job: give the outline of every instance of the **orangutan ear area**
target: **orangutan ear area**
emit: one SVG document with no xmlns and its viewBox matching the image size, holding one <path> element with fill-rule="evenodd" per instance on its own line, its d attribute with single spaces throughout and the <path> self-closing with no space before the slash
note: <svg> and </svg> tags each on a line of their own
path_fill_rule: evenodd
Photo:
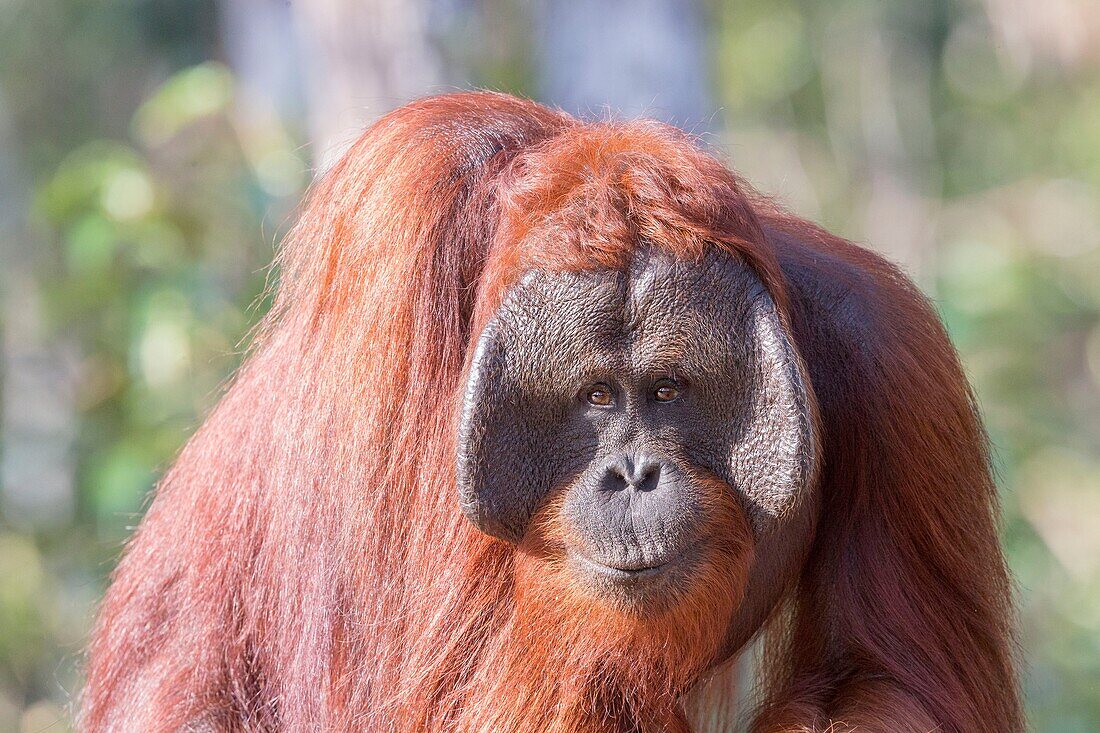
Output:
<svg viewBox="0 0 1100 733">
<path fill-rule="evenodd" d="M 676 733 L 743 730 L 758 733 L 1016 733 L 1024 729 L 1014 662 L 1010 584 L 997 536 L 998 507 L 985 434 L 957 356 L 934 309 L 906 276 L 879 256 L 793 216 L 758 194 L 689 135 L 656 121 L 586 122 L 516 96 L 479 92 L 424 98 L 381 117 L 313 187 L 278 255 L 278 293 L 243 366 L 160 484 L 113 577 L 89 648 L 78 723 L 84 731 L 328 731 L 468 733 Z M 755 692 L 739 705 L 730 672 L 753 640 L 762 640 Z"/>
</svg>

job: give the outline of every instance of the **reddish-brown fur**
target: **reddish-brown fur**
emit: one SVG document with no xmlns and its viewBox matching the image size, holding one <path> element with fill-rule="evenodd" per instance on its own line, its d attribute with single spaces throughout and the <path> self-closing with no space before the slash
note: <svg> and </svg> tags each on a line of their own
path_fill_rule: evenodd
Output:
<svg viewBox="0 0 1100 733">
<path fill-rule="evenodd" d="M 518 275 L 529 268 L 578 269 L 625 265 L 638 241 L 652 242 L 688 259 L 715 245 L 738 253 L 758 271 L 790 324 L 820 403 L 824 467 L 817 489 L 822 515 L 806 565 L 771 624 L 766 692 L 754 731 L 922 731 L 1010 733 L 1023 729 L 1009 650 L 1009 589 L 995 534 L 995 496 L 981 427 L 954 353 L 932 310 L 907 281 L 879 258 L 776 209 L 676 131 L 651 122 L 584 124 L 532 103 L 494 94 L 460 94 L 419 101 L 382 118 L 316 187 L 280 257 L 279 297 L 232 387 L 169 472 L 114 576 L 91 643 L 80 725 L 87 731 L 270 730 L 507 732 L 688 731 L 682 701 L 707 668 L 721 661 L 721 639 L 751 554 L 748 525 L 725 491 L 706 480 L 719 542 L 693 586 L 660 613 L 638 616 L 598 599 L 573 582 L 560 559 L 564 533 L 551 500 L 519 549 L 477 533 L 458 512 L 454 486 L 455 414 L 472 341 Z M 710 711 L 715 731 L 734 724 Z"/>
</svg>

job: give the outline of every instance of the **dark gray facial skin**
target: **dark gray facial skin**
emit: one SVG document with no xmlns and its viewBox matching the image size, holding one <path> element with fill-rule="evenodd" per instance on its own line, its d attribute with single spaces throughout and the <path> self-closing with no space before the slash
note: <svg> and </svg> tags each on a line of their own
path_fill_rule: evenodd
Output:
<svg viewBox="0 0 1100 733">
<path fill-rule="evenodd" d="M 750 268 L 729 254 L 712 250 L 698 263 L 681 261 L 652 247 L 638 250 L 628 272 L 530 273 L 510 293 L 481 335 L 469 375 L 459 429 L 458 482 L 463 509 L 480 530 L 519 544 L 538 508 L 557 491 L 575 543 L 573 566 L 611 594 L 643 593 L 681 581 L 706 538 L 700 477 L 713 476 L 724 482 L 749 519 L 758 548 L 772 546 L 788 520 L 799 515 L 812 475 L 815 442 L 805 374 L 762 283 Z"/>
</svg>

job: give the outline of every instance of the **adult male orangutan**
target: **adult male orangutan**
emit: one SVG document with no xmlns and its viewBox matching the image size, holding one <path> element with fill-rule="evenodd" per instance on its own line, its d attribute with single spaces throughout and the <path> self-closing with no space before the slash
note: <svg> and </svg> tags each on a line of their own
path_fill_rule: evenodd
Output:
<svg viewBox="0 0 1100 733">
<path fill-rule="evenodd" d="M 91 642 L 80 723 L 86 731 L 331 731 L 471 733 L 733 731 L 724 673 L 751 639 L 766 633 L 759 698 L 746 715 L 746 731 L 897 733 L 1019 733 L 1023 726 L 1011 655 L 1010 588 L 997 538 L 995 493 L 982 426 L 955 353 L 933 309 L 905 276 L 881 258 L 778 209 L 677 130 L 651 121 L 586 123 L 528 101 L 498 94 L 468 93 L 423 99 L 383 117 L 316 186 L 279 258 L 279 295 L 235 381 L 167 475 L 116 571 Z"/>
</svg>

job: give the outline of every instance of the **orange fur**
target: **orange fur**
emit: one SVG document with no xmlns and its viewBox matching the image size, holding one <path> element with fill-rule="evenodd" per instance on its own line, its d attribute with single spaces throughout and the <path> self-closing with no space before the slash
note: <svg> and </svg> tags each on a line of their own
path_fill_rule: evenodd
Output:
<svg viewBox="0 0 1100 733">
<path fill-rule="evenodd" d="M 167 474 L 115 574 L 90 645 L 80 724 L 86 731 L 431 731 L 457 733 L 546 730 L 562 733 L 689 730 L 680 699 L 720 656 L 721 637 L 750 558 L 746 524 L 727 493 L 710 483 L 716 543 L 703 571 L 660 612 L 639 615 L 586 594 L 561 563 L 565 536 L 550 502 L 520 550 L 477 533 L 458 512 L 454 488 L 455 414 L 472 343 L 511 285 L 526 270 L 623 266 L 641 241 L 691 259 L 708 247 L 725 247 L 756 269 L 795 335 L 821 398 L 825 456 L 820 534 L 788 606 L 789 632 L 778 638 L 759 732 L 817 730 L 841 720 L 874 732 L 924 729 L 929 722 L 950 733 L 1014 733 L 1021 724 L 1008 650 L 1007 584 L 991 527 L 993 500 L 981 432 L 960 370 L 931 311 L 898 274 L 873 256 L 774 208 L 679 132 L 652 122 L 584 124 L 530 102 L 483 93 L 442 96 L 405 106 L 377 122 L 315 188 L 281 254 L 279 294 L 231 388 Z M 874 335 L 838 356 L 820 323 L 833 315 L 806 300 L 808 272 L 856 297 L 867 295 Z"/>
<path fill-rule="evenodd" d="M 498 732 L 540 730 L 556 733 L 632 730 L 649 731 L 688 730 L 680 705 L 681 697 L 717 659 L 732 612 L 740 600 L 736 592 L 714 593 L 713 588 L 743 588 L 751 558 L 751 535 L 747 521 L 723 483 L 713 480 L 705 482 L 708 523 L 701 535 L 716 538 L 707 548 L 689 587 L 681 588 L 668 606 L 657 611 L 625 608 L 581 585 L 565 561 L 566 534 L 558 501 L 551 501 L 534 519 L 534 527 L 516 552 L 511 614 L 489 644 L 458 708 L 462 711 L 447 730 Z M 497 700 L 493 706 L 479 704 L 482 700 Z"/>
</svg>

